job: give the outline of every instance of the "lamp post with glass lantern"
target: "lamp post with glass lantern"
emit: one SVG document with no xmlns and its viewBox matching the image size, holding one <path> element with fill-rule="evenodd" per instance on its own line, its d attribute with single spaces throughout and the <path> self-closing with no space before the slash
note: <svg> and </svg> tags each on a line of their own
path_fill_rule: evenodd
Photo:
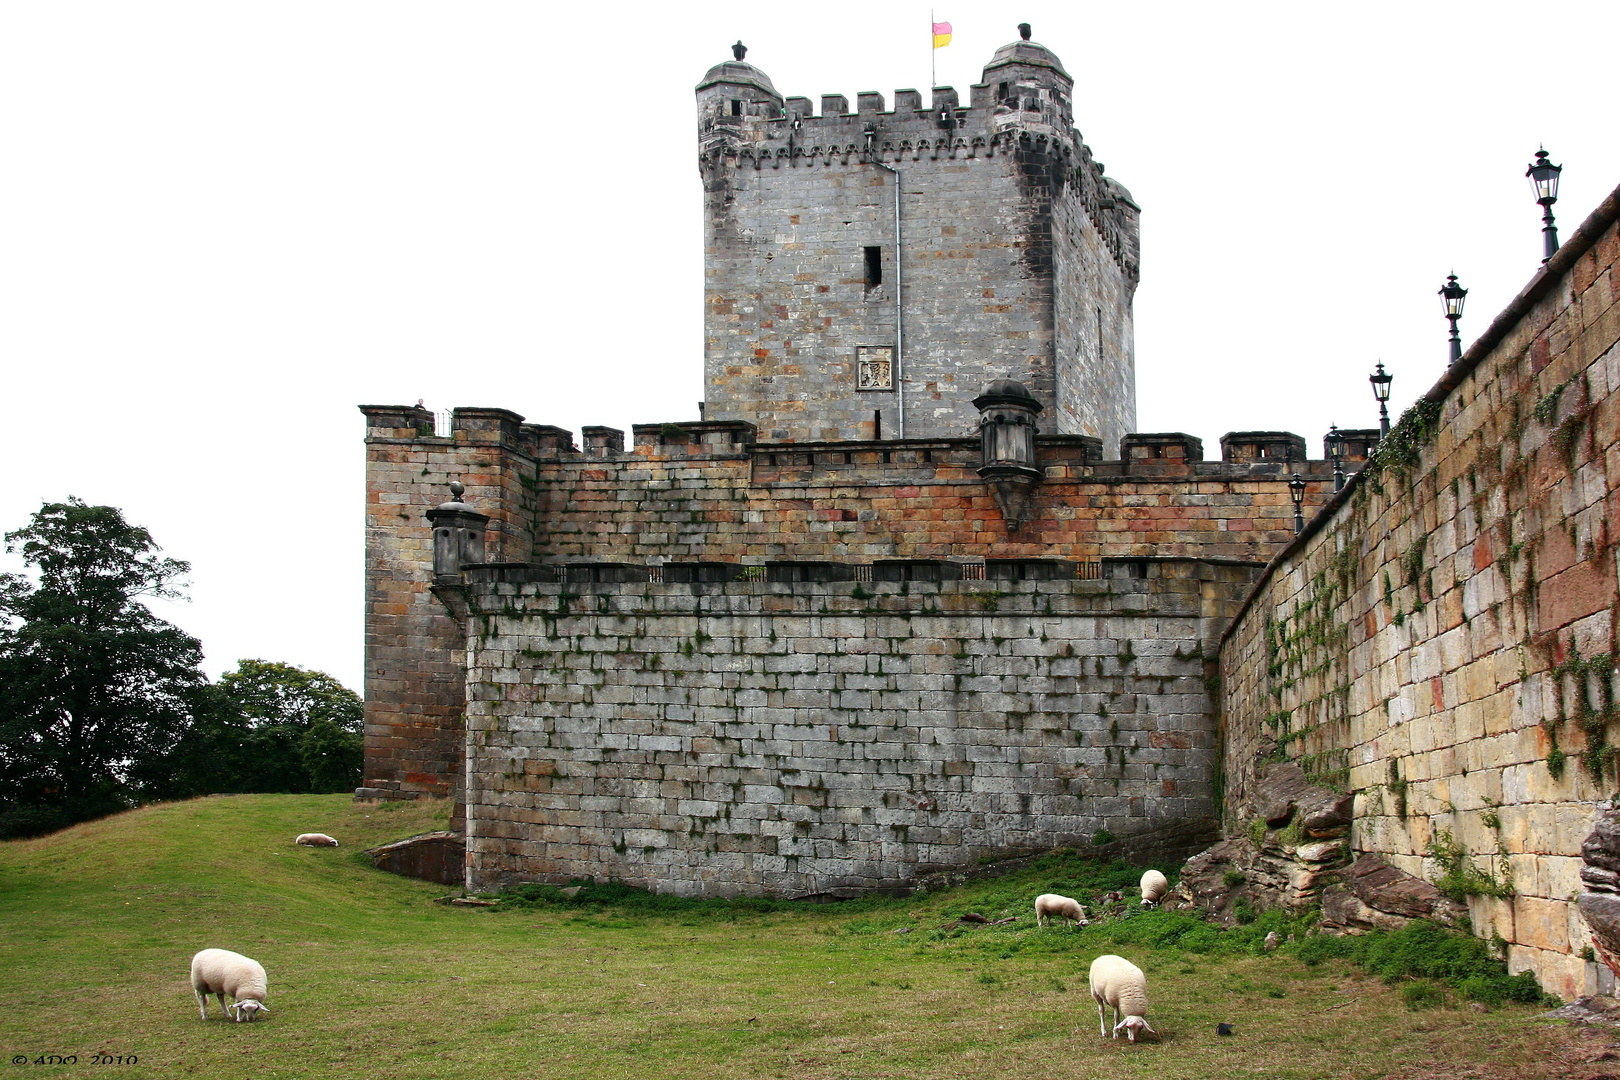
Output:
<svg viewBox="0 0 1620 1080">
<path fill-rule="evenodd" d="M 1303 531 L 1304 523 L 1302 511 L 1303 501 L 1306 489 L 1306 484 L 1298 473 L 1294 473 L 1288 486 L 1294 509 L 1294 531 L 1297 536 Z"/>
<path fill-rule="evenodd" d="M 1381 438 L 1388 436 L 1390 428 L 1387 405 L 1389 399 L 1392 380 L 1392 375 L 1386 373 L 1381 361 L 1377 365 L 1375 373 L 1368 378 L 1380 407 L 1380 426 Z"/>
<path fill-rule="evenodd" d="M 1346 438 L 1335 425 L 1331 425 L 1330 431 L 1324 438 L 1324 444 L 1333 467 L 1334 485 L 1335 492 L 1341 491 L 1344 487 L 1345 477 L 1343 462 L 1346 446 Z"/>
<path fill-rule="evenodd" d="M 1561 166 L 1550 163 L 1547 153 L 1544 148 L 1537 150 L 1535 161 L 1528 167 L 1526 175 L 1530 180 L 1536 202 L 1543 208 L 1544 266 L 1559 248 L 1552 206 L 1557 200 L 1558 189 Z"/>
<path fill-rule="evenodd" d="M 1446 283 L 1439 291 L 1444 306 L 1445 316 L 1449 322 L 1451 330 L 1450 345 L 1450 363 L 1455 363 L 1461 359 L 1462 353 L 1458 324 L 1463 311 L 1465 298 L 1468 290 L 1458 285 L 1455 273 L 1449 275 Z"/>
</svg>

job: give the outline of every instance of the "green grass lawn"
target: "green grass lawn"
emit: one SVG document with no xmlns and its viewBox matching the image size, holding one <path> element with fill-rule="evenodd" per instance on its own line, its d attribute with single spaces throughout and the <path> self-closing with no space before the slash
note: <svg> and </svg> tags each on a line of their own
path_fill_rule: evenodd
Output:
<svg viewBox="0 0 1620 1080">
<path fill-rule="evenodd" d="M 474 911 L 432 903 L 448 889 L 373 871 L 360 849 L 443 825 L 444 804 L 357 805 L 344 796 L 237 796 L 153 806 L 41 839 L 0 844 L 0 1051 L 16 1077 L 109 1073 L 127 1077 L 502 1077 L 1026 1077 L 1580 1077 L 1606 1044 L 1598 1034 L 1535 1020 L 1536 1007 L 1409 1009 L 1395 989 L 1336 959 L 1311 967 L 1290 956 L 1222 953 L 1210 935 L 1163 948 L 1120 944 L 1122 932 L 1173 916 L 1146 915 L 1081 931 L 1034 928 L 1031 901 L 1039 891 L 1082 891 L 1065 859 L 1002 879 L 905 899 L 752 911 L 747 905 L 553 904 Z M 190 955 L 204 947 L 230 948 L 258 959 L 269 971 L 269 1017 L 252 1025 L 200 1019 L 187 979 Z M 1156 1040 L 1135 1045 L 1100 1037 L 1085 978 L 1090 959 L 1115 950 L 1146 970 Z M 340 850 L 292 847 L 299 831 L 327 831 L 344 842 Z M 1008 926 L 959 926 L 953 916 L 969 911 L 1020 918 Z M 91 1065 L 96 1053 L 139 1056 L 138 1065 Z M 74 1066 L 32 1065 L 38 1054 L 78 1055 Z M 1236 1024 L 1236 1037 L 1216 1038 L 1218 1020 Z"/>
</svg>

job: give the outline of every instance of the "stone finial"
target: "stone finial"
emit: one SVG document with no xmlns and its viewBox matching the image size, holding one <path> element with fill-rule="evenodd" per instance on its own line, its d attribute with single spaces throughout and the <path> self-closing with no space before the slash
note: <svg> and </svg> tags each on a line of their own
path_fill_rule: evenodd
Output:
<svg viewBox="0 0 1620 1080">
<path fill-rule="evenodd" d="M 485 562 L 484 542 L 489 516 L 479 513 L 464 501 L 466 486 L 457 479 L 450 482 L 451 500 L 425 512 L 433 531 L 433 550 L 435 585 L 448 584 L 458 580 L 462 567 Z"/>
<path fill-rule="evenodd" d="M 1031 24 L 1025 22 L 1018 24 L 1018 30 L 1022 40 L 1030 41 L 1032 32 Z"/>
<path fill-rule="evenodd" d="M 747 52 L 747 47 L 739 40 L 731 47 L 735 59 L 740 62 L 744 60 Z"/>
</svg>

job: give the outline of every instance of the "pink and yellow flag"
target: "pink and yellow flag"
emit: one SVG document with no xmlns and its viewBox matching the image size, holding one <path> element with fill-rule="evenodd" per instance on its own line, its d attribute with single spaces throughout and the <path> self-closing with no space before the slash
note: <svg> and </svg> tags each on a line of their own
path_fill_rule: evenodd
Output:
<svg viewBox="0 0 1620 1080">
<path fill-rule="evenodd" d="M 947 46 L 951 42 L 952 28 L 950 22 L 932 22 L 933 45 L 935 49 Z"/>
</svg>

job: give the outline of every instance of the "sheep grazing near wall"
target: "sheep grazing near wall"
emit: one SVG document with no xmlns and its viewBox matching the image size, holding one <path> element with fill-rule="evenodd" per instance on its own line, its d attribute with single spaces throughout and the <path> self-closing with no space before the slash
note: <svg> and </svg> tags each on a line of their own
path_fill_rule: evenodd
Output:
<svg viewBox="0 0 1620 1080">
<path fill-rule="evenodd" d="M 299 835 L 295 841 L 295 845 L 312 846 L 335 847 L 340 845 L 336 839 L 323 833 L 305 833 Z"/>
<path fill-rule="evenodd" d="M 1088 925 L 1083 909 L 1077 901 L 1071 898 L 1057 894 L 1042 894 L 1035 899 L 1035 915 L 1038 926 L 1045 926 L 1050 918 L 1055 917 L 1063 918 L 1073 925 L 1081 926 Z"/>
<path fill-rule="evenodd" d="M 1139 1031 L 1157 1035 L 1145 1019 L 1147 1008 L 1146 982 L 1144 973 L 1132 963 L 1116 955 L 1104 955 L 1094 960 L 1090 967 L 1089 982 L 1092 995 L 1098 1006 L 1101 1034 L 1108 1035 L 1105 1008 L 1112 1008 L 1116 1017 L 1112 1037 L 1116 1038 L 1123 1027 L 1131 1042 L 1135 1042 Z"/>
<path fill-rule="evenodd" d="M 207 1001 L 210 994 L 218 996 L 222 1012 L 239 1022 L 255 1020 L 258 1012 L 269 1012 L 263 1000 L 267 992 L 267 978 L 265 970 L 259 963 L 243 955 L 224 949 L 205 949 L 194 955 L 191 964 L 191 981 L 203 1019 L 207 1020 Z M 227 1007 L 225 999 L 228 994 L 234 1001 Z"/>
<path fill-rule="evenodd" d="M 1140 882 L 1142 905 L 1145 909 L 1155 907 L 1168 890 L 1168 881 L 1164 874 L 1154 869 L 1149 869 L 1143 875 Z"/>
</svg>

